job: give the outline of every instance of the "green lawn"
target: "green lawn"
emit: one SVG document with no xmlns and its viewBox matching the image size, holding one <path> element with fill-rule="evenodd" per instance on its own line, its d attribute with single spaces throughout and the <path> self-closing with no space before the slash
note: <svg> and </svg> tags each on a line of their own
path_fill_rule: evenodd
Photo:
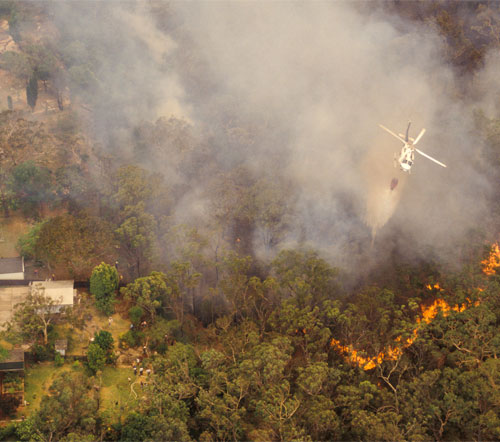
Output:
<svg viewBox="0 0 500 442">
<path fill-rule="evenodd" d="M 132 382 L 136 381 L 132 368 L 118 368 L 109 366 L 105 367 L 101 375 L 101 402 L 100 406 L 102 411 L 106 410 L 112 414 L 116 413 L 117 416 L 135 408 L 137 404 L 137 400 L 131 390 L 128 378 L 130 377 Z M 28 416 L 39 407 L 42 397 L 48 393 L 48 389 L 55 378 L 61 373 L 72 369 L 71 364 L 67 363 L 61 367 L 57 367 L 51 362 L 47 362 L 34 365 L 26 370 L 25 377 L 25 399 L 30 404 L 26 407 L 21 407 L 18 412 L 19 418 L 21 415 Z M 140 396 L 141 387 L 138 381 L 134 387 L 135 392 Z M 96 382 L 100 382 L 97 378 Z"/>
<path fill-rule="evenodd" d="M 101 404 L 102 408 L 111 412 L 123 413 L 125 411 L 132 410 L 137 404 L 137 400 L 131 390 L 130 386 L 131 382 L 128 381 L 129 376 L 133 384 L 136 379 L 131 368 L 127 368 L 105 367 L 102 373 Z M 138 394 L 140 400 L 140 391 L 141 389 L 139 381 L 134 386 L 134 391 Z"/>
<path fill-rule="evenodd" d="M 18 414 L 28 415 L 38 408 L 43 395 L 47 394 L 49 386 L 50 386 L 54 378 L 60 373 L 70 369 L 70 365 L 66 364 L 61 367 L 57 367 L 51 362 L 43 362 L 45 363 L 35 364 L 25 370 L 25 399 L 29 404 L 25 409 L 21 408 Z"/>
</svg>

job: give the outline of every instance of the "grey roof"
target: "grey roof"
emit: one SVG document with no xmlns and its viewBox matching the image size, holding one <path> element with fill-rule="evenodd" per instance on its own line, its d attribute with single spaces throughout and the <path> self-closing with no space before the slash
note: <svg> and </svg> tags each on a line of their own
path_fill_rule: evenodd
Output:
<svg viewBox="0 0 500 442">
<path fill-rule="evenodd" d="M 23 272 L 23 264 L 22 259 L 21 257 L 18 257 L 14 258 L 0 258 L 0 274 L 16 273 Z"/>
<path fill-rule="evenodd" d="M 60 340 L 55 340 L 54 346 L 56 350 L 66 350 L 68 342 L 67 339 L 62 339 Z"/>
<path fill-rule="evenodd" d="M 0 371 L 18 371 L 24 369 L 24 351 L 21 349 L 12 349 L 9 353 L 7 357 L 0 362 Z"/>
</svg>

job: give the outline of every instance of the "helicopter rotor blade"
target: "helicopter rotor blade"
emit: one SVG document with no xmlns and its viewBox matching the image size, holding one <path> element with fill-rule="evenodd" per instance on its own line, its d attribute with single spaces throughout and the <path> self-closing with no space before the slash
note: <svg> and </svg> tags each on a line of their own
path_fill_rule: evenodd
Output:
<svg viewBox="0 0 500 442">
<path fill-rule="evenodd" d="M 413 145 L 417 144 L 420 139 L 424 134 L 426 130 L 425 127 L 424 130 L 423 128 L 417 137 L 413 142 Z"/>
<path fill-rule="evenodd" d="M 414 149 L 421 155 L 427 158 L 441 166 L 445 168 L 447 167 L 447 166 L 439 161 L 428 155 L 416 148 Z"/>
<path fill-rule="evenodd" d="M 391 131 L 391 130 L 380 124 L 379 125 L 380 127 L 392 135 L 397 138 L 404 143 L 407 144 L 407 143 L 404 139 L 400 137 L 395 133 Z"/>
</svg>

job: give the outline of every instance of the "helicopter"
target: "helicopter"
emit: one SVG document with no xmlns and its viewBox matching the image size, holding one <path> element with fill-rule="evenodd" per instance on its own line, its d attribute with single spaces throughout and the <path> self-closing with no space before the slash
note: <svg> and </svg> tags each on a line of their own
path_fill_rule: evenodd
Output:
<svg viewBox="0 0 500 442">
<path fill-rule="evenodd" d="M 443 167 L 447 167 L 446 165 L 416 148 L 415 146 L 425 133 L 426 129 L 424 127 L 416 138 L 409 137 L 409 133 L 411 122 L 409 122 L 406 132 L 406 135 L 401 134 L 397 134 L 379 123 L 380 127 L 404 143 L 398 158 L 395 153 L 395 168 L 399 162 L 401 171 L 411 173 L 411 168 L 414 162 L 414 151 L 427 158 Z"/>
</svg>

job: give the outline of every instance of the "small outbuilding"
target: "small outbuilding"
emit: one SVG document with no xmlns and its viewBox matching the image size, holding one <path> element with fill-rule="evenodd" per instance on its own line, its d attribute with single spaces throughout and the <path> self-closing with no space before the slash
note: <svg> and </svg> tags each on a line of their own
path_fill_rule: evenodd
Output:
<svg viewBox="0 0 500 442">
<path fill-rule="evenodd" d="M 8 372 L 13 371 L 24 371 L 24 349 L 12 349 L 9 353 L 6 358 L 2 359 L 0 362 L 0 373 Z"/>
<path fill-rule="evenodd" d="M 63 339 L 59 340 L 55 340 L 54 347 L 55 347 L 55 351 L 59 353 L 60 355 L 65 356 L 65 355 L 67 348 L 68 343 L 67 339 Z"/>
<path fill-rule="evenodd" d="M 0 258 L 0 280 L 24 280 L 24 257 L 16 257 L 14 258 Z"/>
</svg>

